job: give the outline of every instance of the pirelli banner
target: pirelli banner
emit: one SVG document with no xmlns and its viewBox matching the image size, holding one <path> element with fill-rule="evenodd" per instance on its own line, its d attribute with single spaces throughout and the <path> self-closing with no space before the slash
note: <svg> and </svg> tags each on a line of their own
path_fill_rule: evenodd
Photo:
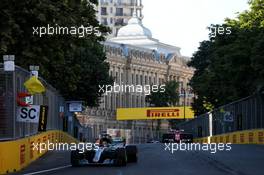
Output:
<svg viewBox="0 0 264 175">
<path fill-rule="evenodd" d="M 194 117 L 194 113 L 191 107 L 181 107 L 157 107 L 153 108 L 118 108 L 117 111 L 117 120 L 148 120 L 167 119 L 185 119 L 183 118 L 189 119 L 193 119 Z M 185 109 L 185 113 L 184 111 Z"/>
</svg>

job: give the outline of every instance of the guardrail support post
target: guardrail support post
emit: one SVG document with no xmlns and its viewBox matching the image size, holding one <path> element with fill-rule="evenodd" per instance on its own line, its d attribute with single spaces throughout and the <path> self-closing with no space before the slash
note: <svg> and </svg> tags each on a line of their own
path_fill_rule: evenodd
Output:
<svg viewBox="0 0 264 175">
<path fill-rule="evenodd" d="M 212 137 L 213 135 L 213 117 L 211 112 L 208 113 L 209 119 L 209 137 Z"/>
</svg>

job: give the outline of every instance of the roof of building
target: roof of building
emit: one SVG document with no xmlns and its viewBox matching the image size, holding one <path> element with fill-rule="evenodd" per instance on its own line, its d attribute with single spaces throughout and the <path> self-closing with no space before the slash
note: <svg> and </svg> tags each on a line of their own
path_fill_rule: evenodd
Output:
<svg viewBox="0 0 264 175">
<path fill-rule="evenodd" d="M 133 15 L 131 19 L 130 18 L 127 25 L 122 27 L 118 32 L 117 37 L 122 37 L 137 36 L 141 36 L 145 37 L 152 38 L 152 34 L 150 30 L 148 28 L 144 27 L 141 21 L 137 16 L 135 11 L 134 10 Z"/>
<path fill-rule="evenodd" d="M 127 25 L 120 28 L 116 37 L 109 39 L 106 43 L 108 44 L 115 43 L 139 47 L 144 49 L 151 50 L 157 52 L 157 54 L 163 54 L 168 58 L 172 58 L 172 55 L 176 55 L 178 57 L 182 57 L 180 53 L 180 48 L 175 46 L 163 43 L 158 40 L 159 39 L 152 38 L 152 34 L 150 30 L 144 26 L 142 22 L 136 14 L 135 10 L 134 10 L 132 18 L 129 20 Z"/>
</svg>

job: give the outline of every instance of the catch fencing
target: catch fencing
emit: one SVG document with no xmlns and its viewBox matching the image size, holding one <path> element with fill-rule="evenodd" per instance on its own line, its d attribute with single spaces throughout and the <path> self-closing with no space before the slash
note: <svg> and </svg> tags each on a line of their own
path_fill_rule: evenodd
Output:
<svg viewBox="0 0 264 175">
<path fill-rule="evenodd" d="M 20 67 L 16 66 L 14 71 L 4 71 L 4 65 L 0 63 L 0 140 L 4 141 L 27 137 L 38 133 L 38 123 L 20 122 L 16 121 L 18 107 L 17 102 L 17 94 L 23 92 L 27 92 L 23 83 L 30 78 L 30 72 Z M 46 130 L 62 130 L 79 139 L 85 139 L 82 137 L 87 136 L 88 128 L 83 128 L 78 121 L 75 116 L 71 116 L 71 120 L 68 120 L 69 116 L 64 114 L 70 114 L 65 111 L 67 108 L 67 104 L 64 99 L 59 93 L 56 89 L 49 84 L 43 79 L 39 77 L 39 79 L 45 87 L 46 91 L 41 94 L 37 94 L 33 96 L 33 105 L 43 105 L 48 106 L 48 113 Z"/>
<path fill-rule="evenodd" d="M 209 113 L 201 115 L 196 118 L 195 119 L 178 124 L 178 128 L 182 129 L 186 132 L 192 133 L 195 138 L 198 138 L 223 134 L 233 132 L 245 130 L 258 129 L 264 128 L 264 101 L 263 94 L 257 93 L 251 96 L 234 102 L 220 107 Z"/>
</svg>

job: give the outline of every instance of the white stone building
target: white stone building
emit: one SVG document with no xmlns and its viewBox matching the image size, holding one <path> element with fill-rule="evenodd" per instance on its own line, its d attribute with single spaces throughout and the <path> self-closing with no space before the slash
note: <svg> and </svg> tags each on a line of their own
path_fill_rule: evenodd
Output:
<svg viewBox="0 0 264 175">
<path fill-rule="evenodd" d="M 139 17 L 134 13 L 132 18 L 128 22 L 128 24 L 120 29 L 116 37 L 107 40 L 104 44 L 105 50 L 107 57 L 107 61 L 110 65 L 110 69 L 109 74 L 115 78 L 115 83 L 121 85 L 151 85 L 155 84 L 160 85 L 169 80 L 177 80 L 180 84 L 180 89 L 184 89 L 186 93 L 185 104 L 187 106 L 191 105 L 192 99 L 191 91 L 189 90 L 188 83 L 193 75 L 193 69 L 187 66 L 187 62 L 189 58 L 185 57 L 180 54 L 180 48 L 159 42 L 159 40 L 153 38 L 150 30 L 144 27 Z M 79 117 L 82 123 L 93 128 L 94 138 L 101 132 L 106 130 L 106 128 L 113 128 L 132 129 L 133 139 L 136 142 L 144 142 L 153 137 L 159 137 L 158 133 L 155 130 L 157 122 L 155 121 L 116 121 L 115 117 L 116 109 L 125 107 L 127 108 L 142 107 L 150 106 L 145 102 L 145 94 L 136 92 L 113 92 L 103 96 L 101 106 L 96 109 L 88 109 L 81 115 Z M 169 126 L 167 121 L 163 119 L 161 126 L 162 131 L 167 131 Z M 183 92 L 182 90 L 179 105 L 180 106 L 184 105 Z"/>
</svg>

